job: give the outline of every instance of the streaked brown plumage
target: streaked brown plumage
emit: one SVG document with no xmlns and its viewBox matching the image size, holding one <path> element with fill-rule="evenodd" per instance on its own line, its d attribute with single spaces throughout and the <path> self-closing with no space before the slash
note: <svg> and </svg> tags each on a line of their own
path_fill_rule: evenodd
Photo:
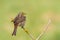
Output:
<svg viewBox="0 0 60 40">
<path fill-rule="evenodd" d="M 13 35 L 11 36 L 16 35 L 17 27 L 20 26 L 21 26 L 23 29 L 25 24 L 26 18 L 26 17 L 24 13 L 22 12 L 21 12 L 14 18 L 15 19 L 11 21 L 14 23 L 14 30 L 12 34 Z"/>
</svg>

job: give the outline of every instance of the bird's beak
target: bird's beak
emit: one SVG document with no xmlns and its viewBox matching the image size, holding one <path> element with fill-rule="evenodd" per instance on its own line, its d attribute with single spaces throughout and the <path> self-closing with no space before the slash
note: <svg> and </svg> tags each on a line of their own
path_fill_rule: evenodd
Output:
<svg viewBox="0 0 60 40">
<path fill-rule="evenodd" d="M 14 21 L 12 17 L 11 20 L 12 23 Z"/>
<path fill-rule="evenodd" d="M 11 20 L 12 23 L 14 20 Z"/>
</svg>

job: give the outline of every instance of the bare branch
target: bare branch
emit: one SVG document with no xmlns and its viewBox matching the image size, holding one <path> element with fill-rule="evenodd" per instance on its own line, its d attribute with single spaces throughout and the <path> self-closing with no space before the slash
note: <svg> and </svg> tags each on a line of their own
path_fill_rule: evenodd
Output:
<svg viewBox="0 0 60 40">
<path fill-rule="evenodd" d="M 24 28 L 22 29 L 29 35 L 32 40 L 35 40 L 31 33 L 27 32 L 29 31 Z"/>
<path fill-rule="evenodd" d="M 50 18 L 45 28 L 44 27 L 44 31 L 35 39 L 38 40 L 44 35 L 44 34 L 47 30 L 49 26 L 50 22 L 51 24 L 51 20 Z"/>
</svg>

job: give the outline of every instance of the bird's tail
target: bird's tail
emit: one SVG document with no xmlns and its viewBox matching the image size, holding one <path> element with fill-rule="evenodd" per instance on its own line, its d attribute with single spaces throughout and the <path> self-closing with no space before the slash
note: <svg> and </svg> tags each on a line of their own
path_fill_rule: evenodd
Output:
<svg viewBox="0 0 60 40">
<path fill-rule="evenodd" d="M 12 34 L 13 37 L 13 35 L 16 36 L 17 26 L 14 26 L 14 30 Z"/>
</svg>

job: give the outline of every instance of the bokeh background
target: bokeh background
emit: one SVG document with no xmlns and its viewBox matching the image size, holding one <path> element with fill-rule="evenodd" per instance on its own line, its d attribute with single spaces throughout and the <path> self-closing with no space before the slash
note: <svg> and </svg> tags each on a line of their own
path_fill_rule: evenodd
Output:
<svg viewBox="0 0 60 40">
<path fill-rule="evenodd" d="M 12 22 L 11 21 L 12 19 L 10 18 L 14 18 L 18 13 L 24 11 L 22 12 L 26 13 L 26 18 L 27 16 L 26 20 L 27 18 L 26 22 L 25 27 L 35 38 L 44 30 L 44 28 L 47 24 L 49 19 L 51 19 L 52 20 L 50 25 L 49 26 L 48 30 L 47 30 L 41 38 L 40 40 L 60 40 L 60 0 L 0 0 L 0 40 L 31 40 L 31 38 L 19 27 L 18 26 L 17 35 L 15 36 L 10 35 L 12 34 L 13 30 L 14 27 Z"/>
</svg>

